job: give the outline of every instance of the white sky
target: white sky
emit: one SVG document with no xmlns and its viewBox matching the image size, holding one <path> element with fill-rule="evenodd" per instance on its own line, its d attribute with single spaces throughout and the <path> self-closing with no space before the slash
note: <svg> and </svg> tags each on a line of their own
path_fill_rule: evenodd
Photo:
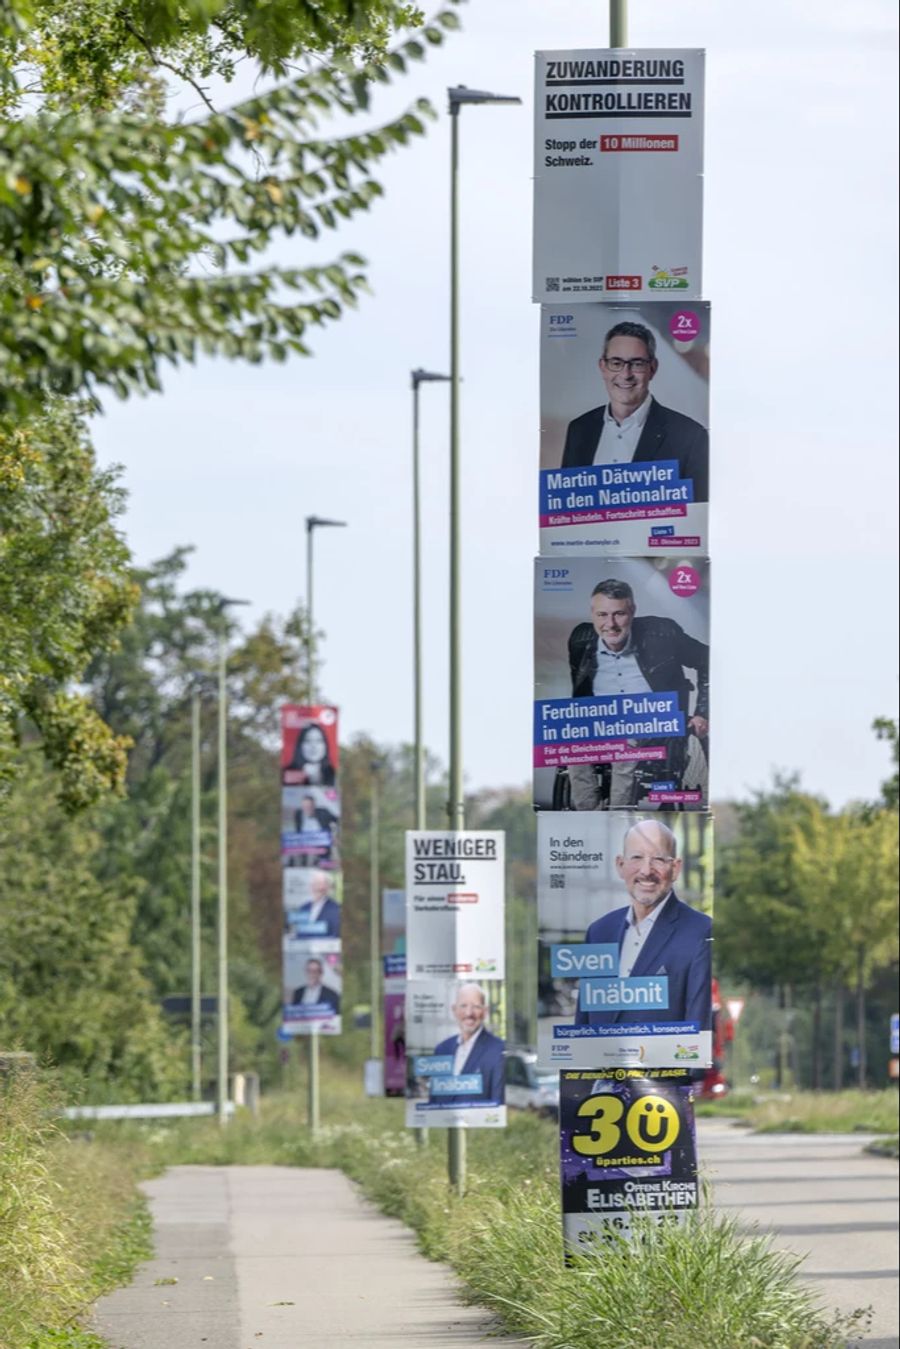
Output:
<svg viewBox="0 0 900 1349">
<path fill-rule="evenodd" d="M 165 394 L 110 406 L 94 428 L 101 463 L 120 462 L 131 499 L 124 527 L 138 563 L 147 563 L 181 544 L 197 545 L 186 581 L 252 599 L 248 620 L 290 608 L 304 590 L 304 516 L 313 513 L 347 520 L 349 527 L 316 535 L 316 618 L 326 632 L 323 693 L 342 707 L 344 737 L 360 729 L 391 743 L 411 739 L 410 369 L 446 369 L 448 357 L 448 132 L 444 90 L 457 82 L 523 97 L 524 107 L 470 108 L 462 111 L 462 441 L 464 492 L 463 692 L 466 779 L 472 788 L 525 783 L 530 775 L 532 672 L 532 559 L 537 548 L 538 314 L 530 299 L 533 50 L 606 45 L 605 0 L 473 0 L 459 11 L 465 28 L 376 104 L 374 121 L 385 120 L 424 92 L 442 112 L 426 138 L 391 158 L 379 176 L 388 193 L 369 215 L 315 246 L 284 240 L 271 256 L 298 263 L 356 248 L 369 258 L 373 297 L 315 341 L 315 358 L 254 367 L 217 360 L 164 375 Z M 712 796 L 739 797 L 768 782 L 772 768 L 799 769 L 806 785 L 837 804 L 874 794 L 888 770 L 887 751 L 868 730 L 873 716 L 895 713 L 897 699 L 895 6 L 887 0 L 809 1 L 631 0 L 630 45 L 707 48 L 705 293 L 714 308 L 711 405 L 713 578 Z M 447 744 L 447 386 L 423 387 L 426 742 L 445 761 Z"/>
</svg>

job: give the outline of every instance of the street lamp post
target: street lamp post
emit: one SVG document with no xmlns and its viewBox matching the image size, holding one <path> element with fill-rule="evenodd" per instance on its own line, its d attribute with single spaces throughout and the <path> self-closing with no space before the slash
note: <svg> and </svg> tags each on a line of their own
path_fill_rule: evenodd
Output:
<svg viewBox="0 0 900 1349">
<path fill-rule="evenodd" d="M 224 598 L 220 601 L 219 610 L 222 621 L 219 638 L 218 653 L 218 873 L 217 992 L 217 1113 L 221 1127 L 227 1123 L 229 1028 L 228 1019 L 228 911 L 227 838 L 227 689 L 226 683 L 227 661 L 227 635 L 225 623 L 225 612 L 228 607 L 249 604 L 246 600 Z"/>
<path fill-rule="evenodd" d="M 346 527 L 346 522 L 311 515 L 305 518 L 306 536 L 306 569 L 307 638 L 306 643 L 309 704 L 315 705 L 317 697 L 317 690 L 315 674 L 314 607 L 314 530 L 321 527 Z M 315 1134 L 319 1130 L 320 1114 L 319 1065 L 319 1039 L 317 1026 L 311 1025 L 308 1038 L 308 1121 L 311 1133 Z"/>
<path fill-rule="evenodd" d="M 191 695 L 191 1060 L 192 1099 L 196 1102 L 201 1099 L 201 962 L 200 915 L 201 876 L 200 859 L 200 689 L 194 688 Z"/>
<path fill-rule="evenodd" d="M 374 758 L 371 763 L 370 869 L 370 1001 L 371 1005 L 370 1026 L 370 1058 L 373 1062 L 381 1058 L 380 1021 L 378 1013 L 381 997 L 381 962 L 380 939 L 381 933 L 379 893 L 380 815 L 380 775 L 382 764 Z"/>
<path fill-rule="evenodd" d="M 411 371 L 411 381 L 413 396 L 413 596 L 414 696 L 414 786 L 415 830 L 423 830 L 427 827 L 426 819 L 425 770 L 423 736 L 421 586 L 421 524 L 420 491 L 419 412 L 419 386 L 425 382 L 450 382 L 451 376 L 419 369 Z"/>
<path fill-rule="evenodd" d="M 459 210 L 458 206 L 459 152 L 459 110 L 466 104 L 520 104 L 519 98 L 456 86 L 448 89 L 449 110 L 451 122 L 450 289 L 450 671 L 449 679 L 450 719 L 448 820 L 451 830 L 464 829 L 464 795 L 461 723 L 461 662 L 460 639 L 461 597 L 459 419 Z M 451 1186 L 460 1194 L 464 1193 L 466 1161 L 464 1130 L 451 1127 L 448 1131 L 448 1172 Z"/>
<path fill-rule="evenodd" d="M 627 0 L 610 0 L 609 9 L 610 44 L 611 48 L 621 48 L 627 46 Z"/>
</svg>

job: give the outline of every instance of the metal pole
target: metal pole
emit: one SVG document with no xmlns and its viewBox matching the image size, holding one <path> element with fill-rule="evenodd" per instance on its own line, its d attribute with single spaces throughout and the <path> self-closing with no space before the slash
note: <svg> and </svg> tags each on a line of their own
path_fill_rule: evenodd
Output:
<svg viewBox="0 0 900 1349">
<path fill-rule="evenodd" d="M 316 697 L 314 661 L 313 602 L 313 528 L 311 520 L 307 520 L 306 567 L 307 572 L 306 585 L 307 619 L 306 653 L 307 657 L 307 675 L 309 703 L 314 705 Z"/>
<path fill-rule="evenodd" d="M 373 761 L 372 768 L 370 837 L 370 999 L 371 1005 L 370 1028 L 370 1059 L 376 1060 L 381 1058 L 380 1017 L 379 1012 L 381 997 L 380 913 L 379 872 L 379 764 Z"/>
<path fill-rule="evenodd" d="M 309 700 L 311 706 L 316 702 L 316 687 L 314 661 L 313 602 L 313 543 L 314 527 L 311 519 L 306 520 L 307 537 L 306 560 L 307 575 L 306 582 L 307 620 L 307 661 Z M 320 1124 L 319 1045 L 318 1028 L 314 1024 L 309 1027 L 308 1044 L 308 1093 L 307 1116 L 310 1132 L 314 1135 L 318 1132 Z"/>
<path fill-rule="evenodd" d="M 219 641 L 218 697 L 218 948 L 217 957 L 218 979 L 217 1027 L 218 1055 L 217 1082 L 217 1109 L 220 1126 L 227 1124 L 228 1076 L 228 974 L 227 966 L 228 946 L 227 911 L 228 899 L 227 870 L 227 794 L 226 739 L 227 700 L 226 685 L 226 637 L 223 614 L 223 630 Z"/>
<path fill-rule="evenodd" d="M 415 827 L 419 831 L 426 828 L 424 757 L 422 738 L 422 689 L 421 574 L 420 469 L 419 432 L 419 380 L 414 372 L 413 377 L 413 576 L 414 680 L 414 781 Z"/>
<path fill-rule="evenodd" d="M 201 1020 L 200 1015 L 201 981 L 200 896 L 200 694 L 194 689 L 191 700 L 191 1028 L 192 1100 L 201 1100 Z"/>
<path fill-rule="evenodd" d="M 609 10 L 610 44 L 611 48 L 621 48 L 628 46 L 627 23 L 627 0 L 610 0 Z"/>
<path fill-rule="evenodd" d="M 459 253 L 458 187 L 459 183 L 458 104 L 451 102 L 450 307 L 450 606 L 449 697 L 450 705 L 448 822 L 451 829 L 464 829 L 461 718 L 460 595 L 461 568 L 460 561 L 459 368 Z M 460 1195 L 464 1194 L 466 1179 L 466 1140 L 464 1130 L 452 1126 L 448 1131 L 448 1176 L 451 1187 Z"/>
</svg>

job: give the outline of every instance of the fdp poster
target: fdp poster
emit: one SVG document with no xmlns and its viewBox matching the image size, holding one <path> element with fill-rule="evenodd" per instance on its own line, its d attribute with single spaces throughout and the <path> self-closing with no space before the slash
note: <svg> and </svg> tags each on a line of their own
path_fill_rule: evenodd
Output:
<svg viewBox="0 0 900 1349">
<path fill-rule="evenodd" d="M 697 1156 L 691 1089 L 684 1069 L 652 1071 L 595 1069 L 589 1072 L 564 1071 L 560 1075 L 560 1150 L 564 1238 L 566 1254 L 602 1254 L 619 1239 L 631 1235 L 635 1215 L 657 1224 L 682 1221 L 698 1204 Z"/>
<path fill-rule="evenodd" d="M 506 1121 L 505 1090 L 505 990 L 502 982 L 463 978 L 408 981 L 406 987 L 406 1052 L 407 1058 L 406 1125 L 410 1127 L 447 1128 L 505 1127 Z"/>
<path fill-rule="evenodd" d="M 503 831 L 408 831 L 406 835 L 407 976 L 410 980 L 464 976 L 478 979 L 503 980 L 505 972 L 504 896 L 505 892 L 505 836 Z"/>
<path fill-rule="evenodd" d="M 538 816 L 538 1058 L 542 1068 L 645 1067 L 707 1068 L 712 1063 L 712 1002 L 711 969 L 713 884 L 713 824 L 710 816 L 696 812 L 616 813 L 545 812 Z"/>
<path fill-rule="evenodd" d="M 678 808 L 703 811 L 708 805 L 710 562 L 701 558 L 580 556 L 535 560 L 535 692 L 533 733 L 534 803 L 537 809 L 601 810 Z"/>
<path fill-rule="evenodd" d="M 539 501 L 540 547 L 543 554 L 572 551 L 613 554 L 701 555 L 708 554 L 710 306 L 700 301 L 689 304 L 670 302 L 541 307 L 541 439 Z"/>
<path fill-rule="evenodd" d="M 533 299 L 542 303 L 569 303 L 621 297 L 698 299 L 701 295 L 704 53 L 698 50 L 605 50 L 547 51 L 536 53 Z"/>
</svg>

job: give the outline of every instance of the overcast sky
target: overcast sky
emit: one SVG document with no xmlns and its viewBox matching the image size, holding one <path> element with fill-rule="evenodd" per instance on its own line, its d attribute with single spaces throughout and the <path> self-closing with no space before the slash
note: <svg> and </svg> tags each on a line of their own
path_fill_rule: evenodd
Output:
<svg viewBox="0 0 900 1349">
<path fill-rule="evenodd" d="M 538 311 L 530 302 L 533 50 L 605 46 L 607 6 L 602 0 L 472 0 L 461 9 L 464 30 L 375 103 L 373 125 L 426 93 L 442 114 L 425 139 L 392 157 L 379 175 L 388 192 L 371 213 L 315 246 L 284 240 L 271 253 L 279 261 L 323 260 L 348 247 L 367 255 L 373 293 L 356 312 L 315 339 L 315 358 L 253 368 L 218 360 L 164 375 L 164 395 L 109 406 L 94 428 L 100 460 L 121 463 L 130 502 L 123 526 L 138 563 L 148 562 L 183 544 L 196 545 L 187 581 L 253 600 L 246 621 L 288 610 L 304 593 L 304 517 L 312 513 L 344 519 L 349 527 L 317 535 L 316 617 L 326 631 L 323 692 L 342 709 L 344 738 L 361 729 L 388 743 L 411 738 L 410 369 L 445 369 L 448 358 L 448 131 L 444 89 L 458 83 L 522 96 L 524 107 L 470 108 L 462 112 L 462 442 L 464 489 L 464 743 L 468 786 L 520 785 L 529 779 L 532 683 L 532 559 L 537 549 Z M 895 5 L 886 1 L 762 0 L 750 7 L 705 0 L 631 0 L 631 46 L 707 48 L 705 292 L 713 313 L 711 400 L 713 611 L 711 753 L 713 798 L 740 797 L 770 781 L 772 768 L 793 770 L 835 804 L 875 794 L 889 759 L 868 728 L 876 714 L 894 715 L 897 701 Z M 447 759 L 447 392 L 436 384 L 423 389 L 426 740 L 431 751 Z"/>
</svg>

